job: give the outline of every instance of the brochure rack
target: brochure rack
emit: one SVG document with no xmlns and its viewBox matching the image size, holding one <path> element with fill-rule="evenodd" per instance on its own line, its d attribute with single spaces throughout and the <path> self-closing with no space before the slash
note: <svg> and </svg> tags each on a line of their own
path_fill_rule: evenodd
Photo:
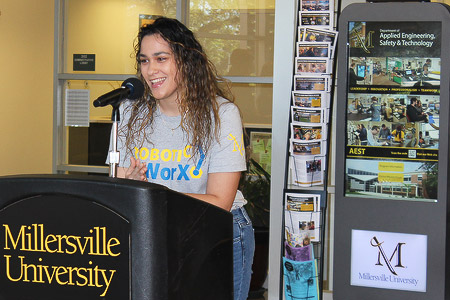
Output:
<svg viewBox="0 0 450 300">
<path fill-rule="evenodd" d="M 301 1 L 297 11 L 297 25 L 294 54 L 293 81 L 289 123 L 285 181 L 283 192 L 284 223 L 283 228 L 282 271 L 283 285 L 280 291 L 280 299 L 284 295 L 286 299 L 322 299 L 324 263 L 324 247 L 327 200 L 327 180 L 330 113 L 333 94 L 333 86 L 334 55 L 336 51 L 337 33 L 334 29 L 334 1 Z"/>
<path fill-rule="evenodd" d="M 339 19 L 339 55 L 337 120 L 341 123 L 337 126 L 336 156 L 335 247 L 333 298 L 337 300 L 352 299 L 397 299 L 401 300 L 436 299 L 450 299 L 448 254 L 449 236 L 448 150 L 450 61 L 450 8 L 442 3 L 419 2 L 353 4 L 347 6 Z"/>
</svg>

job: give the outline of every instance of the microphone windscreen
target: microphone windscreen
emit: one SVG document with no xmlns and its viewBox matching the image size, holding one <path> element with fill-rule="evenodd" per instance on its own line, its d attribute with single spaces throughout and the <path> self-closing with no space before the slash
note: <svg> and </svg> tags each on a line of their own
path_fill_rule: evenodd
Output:
<svg viewBox="0 0 450 300">
<path fill-rule="evenodd" d="M 133 100 L 140 98 L 144 93 L 145 87 L 144 89 L 144 84 L 137 78 L 132 77 L 127 79 L 122 83 L 122 87 L 127 87 L 130 89 L 130 93 L 127 98 Z"/>
</svg>

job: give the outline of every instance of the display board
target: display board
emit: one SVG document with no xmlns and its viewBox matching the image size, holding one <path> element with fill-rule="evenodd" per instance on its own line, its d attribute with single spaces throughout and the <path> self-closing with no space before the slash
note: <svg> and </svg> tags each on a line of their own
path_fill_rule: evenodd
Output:
<svg viewBox="0 0 450 300">
<path fill-rule="evenodd" d="M 447 5 L 425 2 L 405 2 L 401 3 L 363 3 L 349 5 L 342 13 L 339 22 L 337 107 L 335 235 L 333 300 L 354 299 L 447 299 L 450 293 L 446 288 L 449 269 L 447 256 L 448 208 L 448 141 L 449 81 L 450 15 Z"/>
<path fill-rule="evenodd" d="M 346 139 L 345 196 L 376 197 L 393 199 L 432 200 L 437 199 L 437 185 L 439 137 L 441 53 L 441 22 L 426 21 L 422 22 L 380 22 L 350 21 L 348 25 L 347 39 L 349 55 L 347 60 L 349 71 L 347 89 Z"/>
</svg>

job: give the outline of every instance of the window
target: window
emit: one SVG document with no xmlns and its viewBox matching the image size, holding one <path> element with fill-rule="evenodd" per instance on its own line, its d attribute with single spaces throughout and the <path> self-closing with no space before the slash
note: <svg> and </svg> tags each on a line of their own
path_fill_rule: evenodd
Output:
<svg viewBox="0 0 450 300">
<path fill-rule="evenodd" d="M 99 132 L 104 132 L 104 126 L 96 125 L 110 122 L 111 107 L 95 108 L 91 105 L 89 113 L 90 124 L 94 124 L 103 130 L 90 130 L 80 127 L 64 127 L 64 97 L 66 89 L 89 89 L 91 102 L 99 96 L 111 90 L 118 88 L 123 80 L 135 74 L 134 43 L 141 22 L 156 16 L 178 17 L 194 32 L 202 44 L 210 59 L 215 65 L 220 75 L 231 81 L 231 87 L 237 104 L 241 110 L 244 124 L 256 125 L 270 128 L 272 113 L 272 84 L 274 25 L 275 0 L 241 2 L 209 0 L 193 0 L 186 3 L 181 0 L 151 0 L 147 1 L 135 0 L 61 0 L 55 2 L 59 11 L 56 15 L 58 25 L 56 42 L 60 53 L 55 53 L 55 65 L 59 71 L 54 85 L 57 116 L 54 121 L 54 172 L 77 172 L 108 173 L 106 165 L 102 165 L 103 157 L 90 158 L 93 146 L 90 141 L 98 140 L 90 136 Z M 90 54 L 93 69 L 86 71 L 74 71 L 74 57 Z M 106 158 L 107 148 L 103 154 Z M 182 11 L 176 9 L 189 8 Z"/>
</svg>

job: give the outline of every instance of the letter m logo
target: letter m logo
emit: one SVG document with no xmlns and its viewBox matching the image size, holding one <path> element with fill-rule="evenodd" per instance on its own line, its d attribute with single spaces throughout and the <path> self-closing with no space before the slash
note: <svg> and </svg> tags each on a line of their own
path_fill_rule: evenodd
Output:
<svg viewBox="0 0 450 300">
<path fill-rule="evenodd" d="M 374 47 L 373 44 L 373 37 L 374 31 L 369 31 L 365 36 L 365 37 L 360 35 L 358 31 L 354 29 L 350 33 L 350 39 L 354 40 L 353 43 L 353 47 L 363 49 L 365 53 L 370 53 L 369 49 Z"/>
<path fill-rule="evenodd" d="M 371 245 L 374 247 L 378 247 L 378 254 L 377 263 L 374 265 L 380 266 L 384 266 L 383 261 L 386 265 L 386 266 L 392 274 L 397 275 L 397 274 L 394 269 L 394 267 L 396 267 L 403 268 L 405 267 L 402 265 L 402 246 L 406 244 L 404 243 L 398 243 L 393 251 L 391 256 L 389 258 L 386 254 L 382 246 L 381 247 L 382 243 L 379 243 L 376 237 L 373 237 L 371 241 Z M 393 268 L 392 263 L 392 262 L 396 257 L 396 263 Z"/>
<path fill-rule="evenodd" d="M 241 136 L 241 140 L 239 143 L 237 140 L 235 136 L 234 136 L 230 133 L 227 138 L 232 141 L 233 141 L 234 145 L 234 146 L 232 151 L 234 152 L 239 151 L 242 157 L 245 153 L 245 147 L 243 139 L 243 135 Z"/>
</svg>

